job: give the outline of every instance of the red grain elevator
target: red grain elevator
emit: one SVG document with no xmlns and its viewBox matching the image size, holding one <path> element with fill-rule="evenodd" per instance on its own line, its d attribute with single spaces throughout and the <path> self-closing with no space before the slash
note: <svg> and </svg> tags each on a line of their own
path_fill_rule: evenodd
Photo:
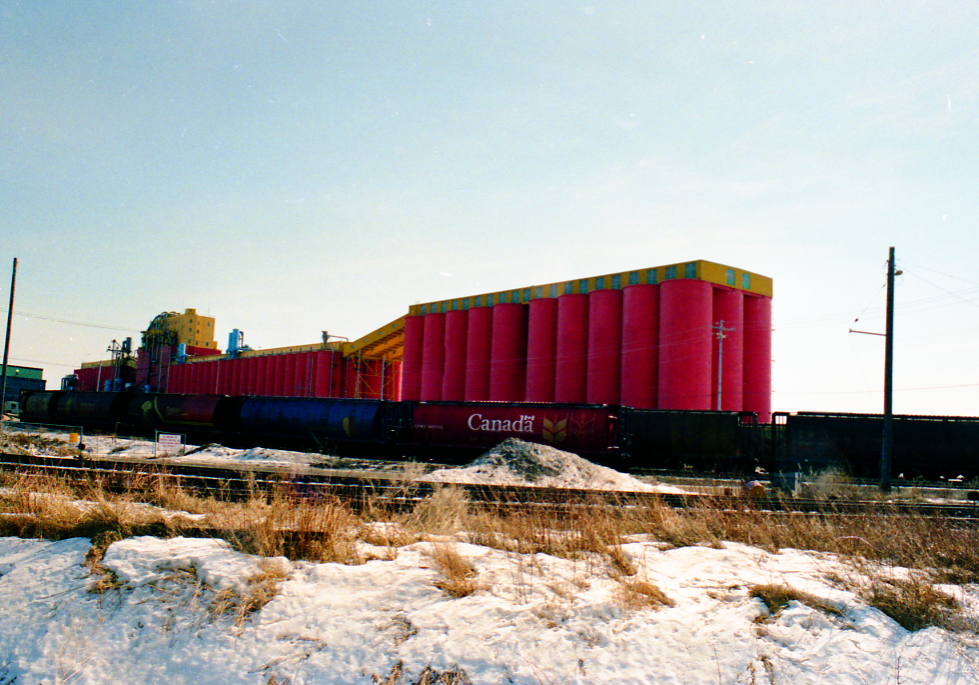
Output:
<svg viewBox="0 0 979 685">
<path fill-rule="evenodd" d="M 421 304 L 411 307 L 405 320 L 404 371 L 401 400 L 438 401 L 562 402 L 634 406 L 639 408 L 744 411 L 756 412 L 761 422 L 771 421 L 771 325 L 772 279 L 730 266 L 700 260 Z"/>
</svg>

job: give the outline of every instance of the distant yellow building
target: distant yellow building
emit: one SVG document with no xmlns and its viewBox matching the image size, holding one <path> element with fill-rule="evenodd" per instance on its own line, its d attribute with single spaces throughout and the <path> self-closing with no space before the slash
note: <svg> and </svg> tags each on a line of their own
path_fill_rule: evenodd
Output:
<svg viewBox="0 0 979 685">
<path fill-rule="evenodd" d="M 196 309 L 188 308 L 184 314 L 169 312 L 159 315 L 152 321 L 148 330 L 144 332 L 144 344 L 157 342 L 165 344 L 185 344 L 189 346 L 217 350 L 215 339 L 215 318 L 198 315 Z"/>
<path fill-rule="evenodd" d="M 184 314 L 168 317 L 167 325 L 168 329 L 176 331 L 178 343 L 184 343 L 190 346 L 211 349 L 217 348 L 214 336 L 214 330 L 215 318 L 197 315 L 196 309 L 186 309 Z"/>
</svg>

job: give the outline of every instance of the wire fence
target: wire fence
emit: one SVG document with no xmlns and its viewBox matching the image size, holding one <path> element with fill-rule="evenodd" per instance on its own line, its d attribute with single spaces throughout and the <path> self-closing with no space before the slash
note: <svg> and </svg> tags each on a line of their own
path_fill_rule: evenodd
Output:
<svg viewBox="0 0 979 685">
<path fill-rule="evenodd" d="M 123 454 L 127 457 L 144 458 L 154 458 L 183 455 L 187 452 L 186 435 L 155 431 L 153 438 L 107 434 L 86 434 L 81 427 L 5 421 L 0 424 L 0 450 L 5 451 L 12 449 L 29 453 L 52 452 L 66 456 L 79 456 L 104 457 Z"/>
</svg>

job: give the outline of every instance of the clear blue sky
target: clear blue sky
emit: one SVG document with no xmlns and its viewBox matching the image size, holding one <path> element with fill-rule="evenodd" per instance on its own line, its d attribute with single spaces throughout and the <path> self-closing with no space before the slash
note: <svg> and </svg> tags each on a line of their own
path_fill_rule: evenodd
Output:
<svg viewBox="0 0 979 685">
<path fill-rule="evenodd" d="M 895 412 L 979 415 L 979 182 L 979 3 L 969 2 L 459 2 L 152 2 L 0 2 L 0 295 L 5 313 L 13 258 L 20 258 L 10 363 L 43 367 L 50 387 L 82 362 L 104 358 L 110 340 L 138 334 L 158 312 L 191 308 L 215 318 L 221 347 L 235 327 L 254 348 L 313 343 L 323 329 L 354 339 L 402 315 L 412 303 L 695 259 L 707 259 L 771 276 L 774 282 L 774 410 L 881 411 L 884 340 L 847 333 L 855 317 L 861 329 L 882 331 L 886 249 L 898 249 Z"/>
</svg>

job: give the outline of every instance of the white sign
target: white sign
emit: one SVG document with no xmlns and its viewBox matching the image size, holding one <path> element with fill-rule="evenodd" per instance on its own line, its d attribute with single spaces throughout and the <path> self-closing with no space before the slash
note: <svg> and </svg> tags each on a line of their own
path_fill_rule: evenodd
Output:
<svg viewBox="0 0 979 685">
<path fill-rule="evenodd" d="M 179 452 L 181 448 L 182 444 L 181 440 L 182 436 L 178 434 L 162 434 L 158 434 L 158 445 L 160 450 L 164 452 Z"/>
</svg>

